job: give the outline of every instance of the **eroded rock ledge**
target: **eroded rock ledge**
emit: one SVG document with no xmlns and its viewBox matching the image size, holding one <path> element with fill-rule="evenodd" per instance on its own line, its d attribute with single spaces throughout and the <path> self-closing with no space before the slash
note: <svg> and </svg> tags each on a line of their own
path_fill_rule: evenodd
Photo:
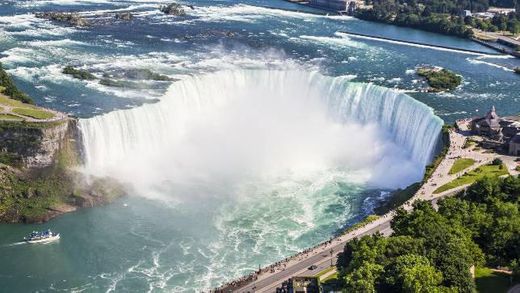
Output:
<svg viewBox="0 0 520 293">
<path fill-rule="evenodd" d="M 23 222 L 27 223 L 44 222 L 64 213 L 74 211 L 80 208 L 91 207 L 108 203 L 124 193 L 122 186 L 109 179 L 103 178 L 87 178 L 75 169 L 81 164 L 82 150 L 80 135 L 75 118 L 68 117 L 59 121 L 38 123 L 22 121 L 12 121 L 0 120 L 0 222 L 9 223 Z"/>
</svg>

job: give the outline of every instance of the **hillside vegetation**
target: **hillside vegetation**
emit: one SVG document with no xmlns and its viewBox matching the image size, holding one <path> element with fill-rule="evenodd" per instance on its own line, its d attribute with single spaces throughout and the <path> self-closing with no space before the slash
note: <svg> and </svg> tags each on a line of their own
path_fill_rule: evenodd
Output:
<svg viewBox="0 0 520 293">
<path fill-rule="evenodd" d="M 342 289 L 348 292 L 473 292 L 484 288 L 478 287 L 470 271 L 471 267 L 502 267 L 513 272 L 512 280 L 518 283 L 520 275 L 520 178 L 510 176 L 506 178 L 486 177 L 479 180 L 464 193 L 438 201 L 439 207 L 437 212 L 429 202 L 415 202 L 414 210 L 409 212 L 400 208 L 391 223 L 394 234 L 386 238 L 380 235 L 366 236 L 352 241 L 347 244 L 337 264 Z M 509 287 L 509 283 L 504 284 L 504 279 L 497 275 L 493 282 L 497 282 L 496 286 Z M 488 286 L 489 282 L 482 277 L 478 279 L 478 286 Z M 480 274 L 483 269 L 477 269 Z"/>
<path fill-rule="evenodd" d="M 34 104 L 34 102 L 29 96 L 18 89 L 9 75 L 3 68 L 2 64 L 0 62 L 0 93 L 10 97 L 15 100 L 21 101 L 21 102 L 29 104 Z"/>
</svg>

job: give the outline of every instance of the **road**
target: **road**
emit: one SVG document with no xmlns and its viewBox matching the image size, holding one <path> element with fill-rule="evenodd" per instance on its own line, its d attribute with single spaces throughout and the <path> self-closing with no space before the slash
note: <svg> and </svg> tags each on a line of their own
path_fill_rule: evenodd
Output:
<svg viewBox="0 0 520 293">
<path fill-rule="evenodd" d="M 357 234 L 354 232 L 350 233 L 340 242 L 334 243 L 330 245 L 320 253 L 313 252 L 313 255 L 288 267 L 265 278 L 255 281 L 233 292 L 274 292 L 277 287 L 281 286 L 282 282 L 294 276 L 305 275 L 314 275 L 327 268 L 330 267 L 331 256 L 330 255 L 330 251 L 332 248 L 333 254 L 332 252 L 333 263 L 335 263 L 339 253 L 343 251 L 345 244 L 350 240 L 357 237 L 373 234 L 377 232 L 387 235 L 391 234 L 390 222 L 391 218 L 386 218 L 383 222 L 376 226 L 361 233 Z M 312 265 L 316 265 L 317 269 L 312 270 L 307 269 Z"/>
</svg>

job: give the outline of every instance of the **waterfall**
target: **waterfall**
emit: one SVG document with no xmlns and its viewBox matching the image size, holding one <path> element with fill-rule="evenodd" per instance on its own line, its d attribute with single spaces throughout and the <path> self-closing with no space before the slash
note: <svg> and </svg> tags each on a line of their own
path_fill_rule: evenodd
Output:
<svg viewBox="0 0 520 293">
<path fill-rule="evenodd" d="M 332 112 L 346 120 L 352 119 L 362 123 L 375 122 L 391 133 L 393 141 L 409 151 L 413 159 L 423 164 L 429 163 L 433 157 L 443 123 L 441 119 L 434 115 L 431 108 L 407 95 L 394 90 L 372 84 L 348 82 L 344 77 L 331 78 L 319 75 L 314 81 L 325 89 L 328 105 Z"/>
<path fill-rule="evenodd" d="M 144 156 L 177 151 L 174 147 L 166 147 L 180 141 L 192 121 L 191 116 L 205 117 L 209 115 L 220 115 L 222 109 L 251 96 L 245 107 L 261 107 L 263 99 L 273 99 L 275 103 L 283 103 L 289 96 L 295 108 L 300 103 L 317 103 L 323 106 L 328 117 L 343 124 L 356 123 L 362 125 L 373 125 L 382 130 L 389 139 L 414 162 L 423 168 L 432 158 L 441 129 L 442 120 L 434 115 L 431 108 L 403 93 L 371 84 L 351 82 L 345 77 L 329 77 L 316 72 L 309 72 L 302 70 L 245 69 L 241 70 L 223 71 L 197 76 L 192 76 L 174 83 L 158 103 L 144 105 L 138 108 L 116 111 L 80 121 L 80 128 L 83 134 L 86 164 L 86 169 L 101 173 L 105 166 L 127 164 Z M 265 120 L 257 123 L 269 123 L 271 108 L 265 117 L 252 117 L 247 110 L 235 121 L 239 125 L 251 119 Z M 351 135 L 354 142 L 357 138 L 355 133 L 345 133 L 346 139 Z M 361 154 L 372 151 L 369 149 L 360 149 L 356 151 Z M 364 128 L 356 128 L 351 132 L 362 132 Z M 313 104 L 307 108 L 321 107 L 317 104 Z"/>
</svg>

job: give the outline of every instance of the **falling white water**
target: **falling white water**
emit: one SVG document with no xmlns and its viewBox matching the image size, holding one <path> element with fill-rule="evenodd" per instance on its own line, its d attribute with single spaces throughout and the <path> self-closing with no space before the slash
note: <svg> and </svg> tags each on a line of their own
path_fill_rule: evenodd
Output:
<svg viewBox="0 0 520 293">
<path fill-rule="evenodd" d="M 424 166 L 431 159 L 439 134 L 442 121 L 425 105 L 404 94 L 375 85 L 349 82 L 346 78 L 324 76 L 318 73 L 299 70 L 232 70 L 191 77 L 173 84 L 160 102 L 128 110 L 122 110 L 80 121 L 84 141 L 87 171 L 103 175 L 110 175 L 141 189 L 141 193 L 179 196 L 187 192 L 192 197 L 223 193 L 229 194 L 230 190 L 243 189 L 243 182 L 266 182 L 267 178 L 283 177 L 323 179 L 309 175 L 330 173 L 340 170 L 349 174 L 350 181 L 385 188 L 401 187 L 421 178 Z"/>
</svg>

